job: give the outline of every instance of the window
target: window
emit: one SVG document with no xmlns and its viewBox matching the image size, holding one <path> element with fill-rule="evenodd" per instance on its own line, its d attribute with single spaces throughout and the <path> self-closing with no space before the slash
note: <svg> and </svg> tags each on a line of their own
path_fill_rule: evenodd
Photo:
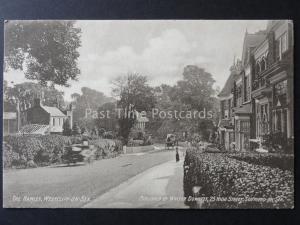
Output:
<svg viewBox="0 0 300 225">
<path fill-rule="evenodd" d="M 287 51 L 288 47 L 288 39 L 286 31 L 284 34 L 280 36 L 276 42 L 276 53 L 277 59 L 281 60 L 282 58 L 282 54 Z"/>
<path fill-rule="evenodd" d="M 261 70 L 259 62 L 256 62 L 255 70 L 255 74 L 259 74 Z"/>
<path fill-rule="evenodd" d="M 287 34 L 288 33 L 284 33 L 281 37 L 281 53 L 285 53 L 283 52 L 287 51 L 288 46 L 287 39 L 288 41 Z"/>
<path fill-rule="evenodd" d="M 249 76 L 245 76 L 244 83 L 244 97 L 245 95 L 244 101 L 249 101 L 250 99 L 250 85 Z"/>
<path fill-rule="evenodd" d="M 261 61 L 261 71 L 267 70 L 266 69 L 266 61 L 264 57 L 263 57 Z"/>
<path fill-rule="evenodd" d="M 55 126 L 55 118 L 53 118 L 53 126 Z"/>
</svg>

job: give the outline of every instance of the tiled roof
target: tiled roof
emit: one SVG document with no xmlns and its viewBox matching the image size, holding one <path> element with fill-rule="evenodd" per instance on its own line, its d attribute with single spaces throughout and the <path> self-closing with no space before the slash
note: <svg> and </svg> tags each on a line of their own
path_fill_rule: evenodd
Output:
<svg viewBox="0 0 300 225">
<path fill-rule="evenodd" d="M 46 106 L 41 105 L 42 108 L 52 116 L 58 116 L 65 117 L 66 115 L 56 107 L 52 107 Z"/>
<path fill-rule="evenodd" d="M 18 134 L 40 134 L 45 135 L 43 134 L 49 133 L 50 129 L 50 126 L 48 125 L 33 124 L 29 124 L 24 126 L 19 130 Z"/>
</svg>

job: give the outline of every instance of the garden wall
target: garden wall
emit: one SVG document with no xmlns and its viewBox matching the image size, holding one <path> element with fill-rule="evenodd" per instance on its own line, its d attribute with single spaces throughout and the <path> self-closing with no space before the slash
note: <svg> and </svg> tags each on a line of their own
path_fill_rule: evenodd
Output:
<svg viewBox="0 0 300 225">
<path fill-rule="evenodd" d="M 150 146 L 144 146 L 130 147 L 126 147 L 126 154 L 131 153 L 135 153 L 146 152 L 154 150 L 154 146 L 152 145 L 148 145 Z"/>
</svg>

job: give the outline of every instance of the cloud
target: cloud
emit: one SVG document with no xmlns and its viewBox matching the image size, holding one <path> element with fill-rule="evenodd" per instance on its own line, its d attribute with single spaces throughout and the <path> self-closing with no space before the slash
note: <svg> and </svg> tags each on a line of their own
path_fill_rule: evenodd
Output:
<svg viewBox="0 0 300 225">
<path fill-rule="evenodd" d="M 78 82 L 71 82 L 71 88 L 58 88 L 65 92 L 65 97 L 70 100 L 70 94 L 76 92 L 80 92 L 81 87 L 86 86 L 103 92 L 109 96 L 111 92 L 111 80 L 121 75 L 125 75 L 130 72 L 137 72 L 147 76 L 151 85 L 160 85 L 161 83 L 174 84 L 182 77 L 182 72 L 185 65 L 194 64 L 204 68 L 213 75 L 217 85 L 223 86 L 229 74 L 229 67 L 231 66 L 234 55 L 238 57 L 241 53 L 244 33 L 247 27 L 248 32 L 255 32 L 265 27 L 266 21 L 212 21 L 208 20 L 188 21 L 179 21 L 168 20 L 164 21 L 78 21 L 77 24 L 82 30 L 82 45 L 79 49 L 80 56 L 78 62 L 81 72 Z M 24 73 L 13 73 L 5 74 L 5 79 L 16 81 L 24 81 Z"/>
<path fill-rule="evenodd" d="M 183 33 L 175 29 L 164 30 L 159 36 L 149 39 L 148 43 L 145 49 L 138 53 L 130 46 L 121 46 L 117 49 L 96 54 L 95 53 L 89 54 L 79 62 L 82 74 L 79 80 L 89 80 L 88 84 L 86 83 L 89 87 L 105 90 L 106 94 L 109 90 L 105 87 L 105 88 L 100 84 L 111 80 L 121 75 L 125 75 L 131 72 L 137 72 L 147 76 L 152 84 L 158 85 L 162 82 L 172 84 L 178 80 L 185 64 L 193 59 L 191 52 L 195 45 L 193 42 L 189 42 Z M 204 61 L 205 59 L 198 56 L 195 60 Z"/>
</svg>

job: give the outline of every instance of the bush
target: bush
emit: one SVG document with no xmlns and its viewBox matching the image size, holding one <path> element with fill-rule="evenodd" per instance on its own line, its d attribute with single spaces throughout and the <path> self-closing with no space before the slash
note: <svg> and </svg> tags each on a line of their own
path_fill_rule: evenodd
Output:
<svg viewBox="0 0 300 225">
<path fill-rule="evenodd" d="M 118 155 L 122 152 L 122 142 L 118 140 L 102 139 L 98 139 L 96 140 L 92 140 L 88 143 L 95 146 L 96 148 L 95 158 L 96 160 L 99 159 L 116 157 Z"/>
<path fill-rule="evenodd" d="M 4 168 L 8 168 L 12 166 L 13 162 L 15 162 L 19 161 L 19 154 L 13 151 L 12 147 L 8 144 L 4 142 L 3 145 L 3 164 Z"/>
<path fill-rule="evenodd" d="M 192 207 L 199 207 L 191 196 L 202 197 L 202 208 L 293 208 L 294 204 L 294 175 L 292 171 L 286 171 L 276 168 L 259 165 L 250 164 L 246 162 L 233 159 L 224 154 L 200 153 L 195 150 L 188 150 L 185 159 L 184 166 L 185 170 L 184 179 L 184 191 L 185 197 L 192 200 L 186 202 Z M 192 190 L 196 186 L 201 187 L 200 192 L 194 194 Z M 203 200 L 205 196 L 209 201 Z"/>
<path fill-rule="evenodd" d="M 8 136 L 4 137 L 4 141 L 11 147 L 5 147 L 4 149 L 3 158 L 5 167 L 17 166 L 15 167 L 25 167 L 28 165 L 32 165 L 32 162 L 36 163 L 39 165 L 48 165 L 56 162 L 60 162 L 63 154 L 64 146 L 71 143 L 69 137 L 58 135 L 26 135 L 22 136 Z M 33 161 L 29 163 L 29 161 Z"/>
<path fill-rule="evenodd" d="M 45 136 L 40 136 L 39 140 L 41 141 L 43 148 L 35 158 L 35 162 L 40 163 L 57 163 L 61 162 L 62 156 L 64 152 L 64 146 L 67 145 L 71 144 L 70 138 L 64 136 L 58 135 L 43 135 Z"/>
<path fill-rule="evenodd" d="M 256 153 L 246 152 L 244 153 L 233 153 L 229 155 L 229 157 L 246 162 L 257 165 L 269 166 L 273 168 L 278 168 L 284 170 L 288 170 L 293 171 L 294 169 L 294 155 L 288 154 L 268 153 Z"/>
<path fill-rule="evenodd" d="M 26 167 L 26 163 L 31 160 L 34 160 L 35 156 L 37 155 L 39 151 L 43 150 L 42 142 L 37 138 L 39 136 L 29 136 L 25 135 L 27 136 L 8 136 L 4 137 L 4 141 L 8 144 L 10 145 L 12 150 L 9 150 L 3 154 L 6 157 L 3 159 L 7 161 L 3 164 L 14 166 L 21 167 Z M 5 147 L 4 151 L 8 150 Z"/>
</svg>

